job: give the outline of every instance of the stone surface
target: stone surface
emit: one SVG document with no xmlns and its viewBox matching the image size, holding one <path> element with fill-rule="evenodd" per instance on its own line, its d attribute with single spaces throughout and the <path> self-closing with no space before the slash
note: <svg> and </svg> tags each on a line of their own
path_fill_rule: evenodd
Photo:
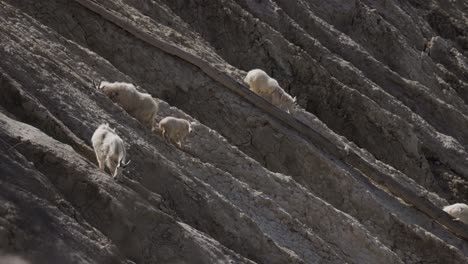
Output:
<svg viewBox="0 0 468 264">
<path fill-rule="evenodd" d="M 241 0 L 206 1 L 156 0 L 85 0 L 67 1 L 1 0 L 0 6 L 0 210 L 0 262 L 35 263 L 449 263 L 467 263 L 468 242 L 442 222 L 394 192 L 393 188 L 375 180 L 374 172 L 383 175 L 439 208 L 453 202 L 468 202 L 468 105 L 468 7 L 465 1 L 414 0 L 408 1 L 335 0 L 331 1 Z M 182 149 L 167 143 L 94 88 L 91 82 L 99 80 L 131 82 L 160 101 L 160 116 L 172 115 L 192 120 L 194 131 L 188 136 Z M 261 100 L 247 91 L 233 89 L 215 76 L 222 73 L 241 85 L 244 73 L 253 68 L 261 68 L 277 79 L 282 87 L 296 97 L 302 109 L 286 117 L 261 106 Z M 122 180 L 116 181 L 98 169 L 90 140 L 92 133 L 102 122 L 108 122 L 125 141 L 131 163 Z M 315 137 L 291 125 L 290 119 L 298 120 L 319 136 Z M 348 157 L 360 157 L 360 164 Z"/>
</svg>

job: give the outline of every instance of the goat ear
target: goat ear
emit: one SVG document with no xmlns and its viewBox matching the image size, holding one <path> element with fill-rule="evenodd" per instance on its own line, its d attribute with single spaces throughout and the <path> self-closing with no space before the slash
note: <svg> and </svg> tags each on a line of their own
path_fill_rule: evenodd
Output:
<svg viewBox="0 0 468 264">
<path fill-rule="evenodd" d="M 102 81 L 99 81 L 99 83 L 94 81 L 95 80 L 92 80 L 92 84 L 95 89 L 99 90 L 102 83 Z"/>
<path fill-rule="evenodd" d="M 121 167 L 124 168 L 125 168 L 130 164 L 131 160 L 129 160 L 129 161 L 125 163 L 121 163 Z"/>
</svg>

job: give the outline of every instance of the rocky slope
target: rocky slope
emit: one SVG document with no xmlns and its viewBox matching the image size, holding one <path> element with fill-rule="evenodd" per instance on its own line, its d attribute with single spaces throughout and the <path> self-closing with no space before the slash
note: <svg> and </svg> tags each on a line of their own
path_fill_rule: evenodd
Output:
<svg viewBox="0 0 468 264">
<path fill-rule="evenodd" d="M 0 263 L 9 262 L 42 263 L 449 263 L 468 262 L 468 228 L 439 209 L 453 202 L 468 202 L 468 58 L 468 4 L 463 0 L 350 1 L 286 0 L 188 0 L 49 0 L 1 0 L 0 9 L 0 223 Z M 129 81 L 158 99 L 161 115 L 181 116 L 196 123 L 182 150 L 164 141 L 91 86 L 96 80 Z M 121 182 L 98 170 L 89 138 L 102 122 L 108 122 L 124 138 L 132 162 Z M 261 68 L 277 79 L 284 89 L 296 96 L 302 109 L 288 116 L 251 92 L 242 83 L 243 75 L 252 68 Z"/>
</svg>

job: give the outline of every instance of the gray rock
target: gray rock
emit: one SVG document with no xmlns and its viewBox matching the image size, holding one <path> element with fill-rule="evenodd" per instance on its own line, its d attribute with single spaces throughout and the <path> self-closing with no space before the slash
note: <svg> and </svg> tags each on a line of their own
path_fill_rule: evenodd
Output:
<svg viewBox="0 0 468 264">
<path fill-rule="evenodd" d="M 440 208 L 452 202 L 468 202 L 468 134 L 467 51 L 466 4 L 461 0 L 442 5 L 435 1 L 284 1 L 231 0 L 219 1 L 53 0 L 49 1 L 5 0 L 0 3 L 0 254 L 0 262 L 35 263 L 448 263 L 466 263 L 468 254 L 466 226 L 451 220 Z M 141 124 L 108 98 L 92 87 L 92 82 L 100 80 L 131 82 L 160 101 L 160 116 L 177 116 L 194 122 L 193 131 L 179 150 Z M 132 163 L 118 182 L 97 168 L 90 140 L 95 127 L 104 122 L 110 123 L 124 140 Z M 301 109 L 289 116 L 247 90 L 242 81 L 245 72 L 253 68 L 262 68 L 279 81 L 283 88 L 298 98 Z"/>
</svg>

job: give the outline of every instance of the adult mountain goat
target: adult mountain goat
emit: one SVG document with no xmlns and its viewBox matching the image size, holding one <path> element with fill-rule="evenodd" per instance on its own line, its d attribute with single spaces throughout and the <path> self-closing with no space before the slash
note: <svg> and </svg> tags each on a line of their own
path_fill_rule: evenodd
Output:
<svg viewBox="0 0 468 264">
<path fill-rule="evenodd" d="M 133 84 L 121 82 L 114 82 L 112 83 L 104 81 L 99 84 L 98 90 L 99 89 L 105 94 L 113 101 L 120 105 L 124 109 L 132 116 L 148 127 L 151 127 L 154 119 L 156 117 L 159 107 L 155 101 L 150 94 L 138 92 Z"/>
<path fill-rule="evenodd" d="M 468 205 L 467 205 L 463 203 L 457 203 L 447 206 L 444 207 L 443 210 L 455 218 L 466 224 L 468 224 Z"/>
<path fill-rule="evenodd" d="M 108 167 L 114 179 L 118 178 L 122 174 L 122 170 L 130 163 L 130 161 L 126 162 L 126 152 L 123 140 L 117 135 L 114 129 L 110 128 L 108 124 L 101 124 L 94 133 L 92 137 L 92 143 L 97 159 L 100 168 L 103 172 L 106 166 Z"/>
<path fill-rule="evenodd" d="M 254 69 L 249 71 L 243 81 L 248 84 L 251 90 L 271 103 L 281 109 L 290 113 L 297 107 L 296 98 L 292 97 L 281 88 L 276 80 L 272 78 L 262 70 L 258 69 Z"/>
<path fill-rule="evenodd" d="M 155 123 L 152 130 L 155 131 L 159 130 L 164 138 L 169 140 L 173 143 L 177 143 L 180 149 L 182 147 L 181 143 L 185 138 L 192 130 L 190 122 L 184 119 L 169 116 L 162 119 L 159 123 L 159 128 L 156 127 Z"/>
</svg>

